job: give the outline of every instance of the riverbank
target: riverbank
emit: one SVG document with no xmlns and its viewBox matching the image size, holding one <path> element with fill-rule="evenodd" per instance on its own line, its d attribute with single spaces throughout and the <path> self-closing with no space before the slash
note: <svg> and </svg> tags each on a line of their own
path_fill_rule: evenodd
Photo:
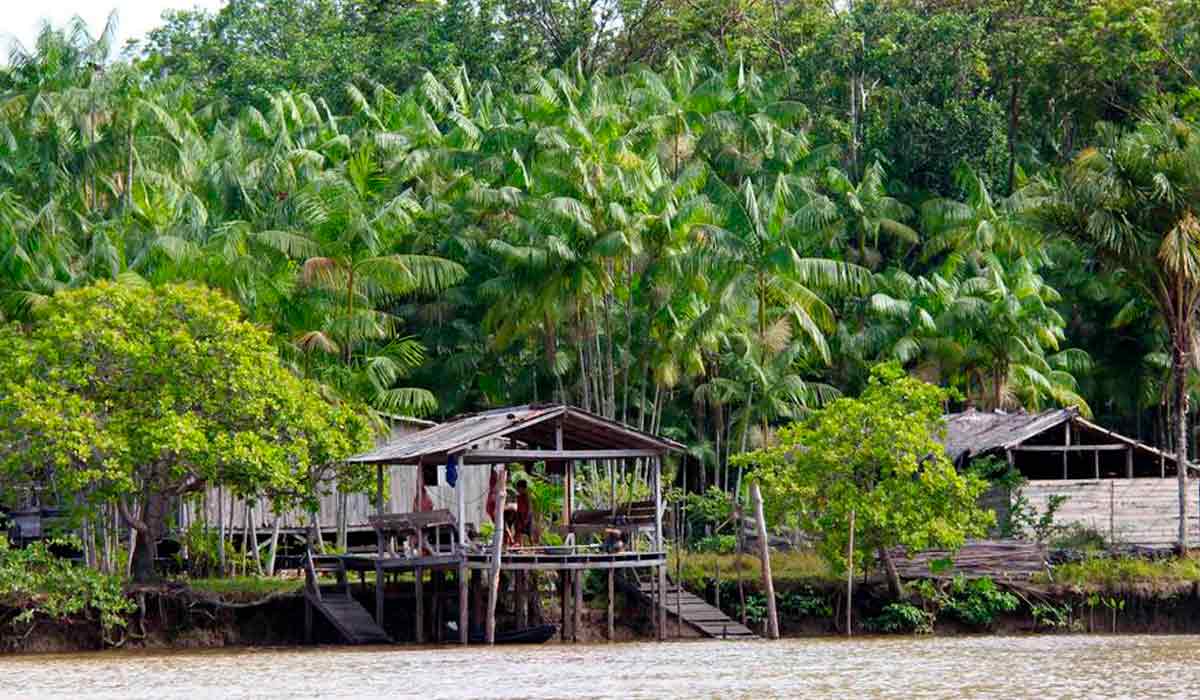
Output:
<svg viewBox="0 0 1200 700">
<path fill-rule="evenodd" d="M 943 636 L 1087 633 L 1122 634 L 1200 634 L 1200 563 L 1193 559 L 1086 559 L 1056 566 L 1049 575 L 1029 580 L 949 579 L 908 582 L 903 601 L 892 598 L 881 580 L 856 580 L 850 615 L 852 633 Z M 9 601 L 0 604 L 0 653 L 75 652 L 109 648 L 159 650 L 304 645 L 304 602 L 299 578 L 201 580 L 150 587 L 126 587 L 123 595 L 130 601 L 123 625 L 103 627 L 100 616 L 88 609 L 54 616 L 30 611 L 37 606 Z M 808 553 L 784 552 L 777 556 L 775 587 L 783 637 L 838 637 L 846 635 L 846 582 L 833 576 L 821 560 Z M 679 570 L 687 589 L 759 631 L 766 611 L 756 558 L 717 555 L 688 556 Z M 654 631 L 649 610 L 617 593 L 615 641 L 628 642 L 653 639 Z M 579 640 L 586 643 L 607 641 L 606 602 L 602 586 L 593 586 L 586 595 Z M 385 626 L 402 644 L 411 633 L 413 601 L 409 590 L 402 582 L 390 591 Z M 338 633 L 318 614 L 313 622 L 315 643 L 338 644 Z M 543 594 L 544 621 L 559 624 L 558 596 L 549 588 Z M 697 638 L 700 633 L 668 617 L 667 637 Z M 373 604 L 373 592 L 363 588 L 355 593 L 369 610 Z M 502 626 L 513 624 L 502 615 Z"/>
<path fill-rule="evenodd" d="M 965 634 L 1085 633 L 1200 634 L 1200 562 L 1192 558 L 1139 558 L 1092 553 L 1031 578 L 938 579 L 906 582 L 904 600 L 895 600 L 880 577 L 855 578 L 850 624 L 853 634 L 877 633 L 953 635 Z M 807 552 L 783 552 L 771 557 L 782 636 L 809 636 L 846 635 L 846 580 L 834 575 L 823 560 Z M 691 555 L 671 566 L 680 572 L 686 586 L 736 619 L 745 619 L 751 628 L 761 630 L 766 611 L 757 556 Z"/>
</svg>

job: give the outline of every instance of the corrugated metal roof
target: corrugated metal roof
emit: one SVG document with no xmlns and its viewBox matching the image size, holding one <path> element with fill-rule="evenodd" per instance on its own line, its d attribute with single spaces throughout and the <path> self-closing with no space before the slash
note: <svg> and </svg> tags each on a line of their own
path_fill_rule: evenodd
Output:
<svg viewBox="0 0 1200 700">
<path fill-rule="evenodd" d="M 1016 445 L 1042 432 L 1070 420 L 1075 414 L 1074 409 L 1058 409 L 1035 414 L 971 411 L 946 416 L 946 433 L 943 443 L 950 459 L 958 464 L 960 458 L 978 455 Z"/>
<path fill-rule="evenodd" d="M 1070 421 L 1078 427 L 1098 432 L 1115 441 L 1127 444 L 1139 451 L 1174 464 L 1175 456 L 1151 446 L 1102 427 L 1079 416 L 1076 408 L 1050 410 L 1038 413 L 983 411 L 972 410 L 946 416 L 946 432 L 943 444 L 950 459 L 957 464 L 974 457 L 1015 447 L 1048 430 Z M 1193 465 L 1188 465 L 1192 470 L 1198 469 Z"/>
<path fill-rule="evenodd" d="M 542 404 L 504 408 L 463 416 L 400 438 L 366 453 L 354 456 L 347 461 L 359 463 L 433 464 L 444 461 L 448 456 L 499 438 L 512 438 L 534 447 L 553 448 L 556 418 L 562 420 L 564 449 L 596 449 L 629 447 L 670 451 L 683 451 L 684 445 L 643 432 L 578 408 L 557 404 Z"/>
</svg>

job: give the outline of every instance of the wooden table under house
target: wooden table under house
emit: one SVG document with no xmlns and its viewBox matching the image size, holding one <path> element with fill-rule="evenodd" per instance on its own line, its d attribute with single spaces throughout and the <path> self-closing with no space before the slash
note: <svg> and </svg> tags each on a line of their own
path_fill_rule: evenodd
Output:
<svg viewBox="0 0 1200 700">
<path fill-rule="evenodd" d="M 378 535 L 375 553 L 348 553 L 339 557 L 343 572 L 375 572 L 375 622 L 383 629 L 386 577 L 396 572 L 412 573 L 415 583 L 415 641 L 425 643 L 424 585 L 426 575 L 455 575 L 458 592 L 457 641 L 466 644 L 471 638 L 470 577 L 474 570 L 484 577 L 487 598 L 484 639 L 490 643 L 496 638 L 496 606 L 501 572 L 558 572 L 562 602 L 562 636 L 566 639 L 567 610 L 572 608 L 572 638 L 578 638 L 584 571 L 607 571 L 609 584 L 608 629 L 612 639 L 614 574 L 621 569 L 645 570 L 657 591 L 653 617 L 660 641 L 666 626 L 666 552 L 664 547 L 662 457 L 684 449 L 682 445 L 565 404 L 515 406 L 466 416 L 397 439 L 349 461 L 377 466 L 378 494 L 384 494 L 383 477 L 386 465 L 409 465 L 418 470 L 448 464 L 447 472 L 490 467 L 495 472 L 496 528 L 489 542 L 479 542 L 470 536 L 480 523 L 467 523 L 463 488 L 456 488 L 456 509 L 408 513 L 387 513 L 381 496 L 371 521 Z M 508 465 L 524 464 L 527 470 L 540 461 L 548 473 L 562 476 L 564 490 L 561 521 L 564 546 L 505 546 L 503 534 Z M 577 465 L 606 465 L 611 476 L 606 510 L 577 510 L 575 490 Z M 644 473 L 654 497 L 643 502 L 619 502 L 618 473 Z M 626 546 L 617 549 L 602 542 L 583 544 L 587 538 L 620 531 Z"/>
</svg>

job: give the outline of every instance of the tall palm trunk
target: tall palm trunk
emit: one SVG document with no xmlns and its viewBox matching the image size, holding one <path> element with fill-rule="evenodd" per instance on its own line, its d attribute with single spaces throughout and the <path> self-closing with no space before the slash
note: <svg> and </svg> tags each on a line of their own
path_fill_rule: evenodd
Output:
<svg viewBox="0 0 1200 700">
<path fill-rule="evenodd" d="M 1180 341 L 1176 340 L 1172 356 L 1172 369 L 1174 386 L 1175 420 L 1173 428 L 1175 435 L 1175 451 L 1177 470 L 1179 513 L 1178 545 L 1181 553 L 1185 553 L 1189 547 L 1188 518 L 1188 484 L 1187 480 L 1188 450 L 1187 422 L 1188 406 L 1187 385 L 1188 355 L 1180 346 Z"/>
<path fill-rule="evenodd" d="M 347 366 L 351 365 L 352 355 L 352 349 L 354 302 L 354 292 L 355 278 L 353 266 L 348 266 L 347 271 L 348 275 L 346 301 L 346 325 L 343 352 L 343 357 Z"/>
</svg>

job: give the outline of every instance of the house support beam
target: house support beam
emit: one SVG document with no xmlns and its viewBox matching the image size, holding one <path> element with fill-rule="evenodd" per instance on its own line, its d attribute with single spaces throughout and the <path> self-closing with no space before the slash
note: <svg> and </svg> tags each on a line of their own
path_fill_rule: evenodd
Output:
<svg viewBox="0 0 1200 700">
<path fill-rule="evenodd" d="M 495 645 L 497 599 L 499 592 L 502 554 L 505 534 L 504 520 L 507 492 L 507 470 L 501 466 L 494 466 L 497 473 L 495 500 L 495 510 L 492 560 L 489 575 L 486 620 L 486 644 Z"/>
<path fill-rule="evenodd" d="M 661 451 L 638 449 L 587 449 L 569 450 L 560 448 L 556 449 L 506 449 L 480 449 L 464 451 L 458 456 L 461 462 L 467 464 L 492 464 L 514 462 L 524 462 L 548 460 L 598 460 L 656 457 Z M 560 434 L 556 433 L 556 443 Z"/>
<path fill-rule="evenodd" d="M 1094 444 L 1058 445 L 1019 445 L 1008 448 L 1013 451 L 1032 452 L 1078 452 L 1101 451 L 1122 451 L 1131 449 L 1130 445 L 1122 443 L 1113 443 L 1111 444 Z"/>
</svg>

